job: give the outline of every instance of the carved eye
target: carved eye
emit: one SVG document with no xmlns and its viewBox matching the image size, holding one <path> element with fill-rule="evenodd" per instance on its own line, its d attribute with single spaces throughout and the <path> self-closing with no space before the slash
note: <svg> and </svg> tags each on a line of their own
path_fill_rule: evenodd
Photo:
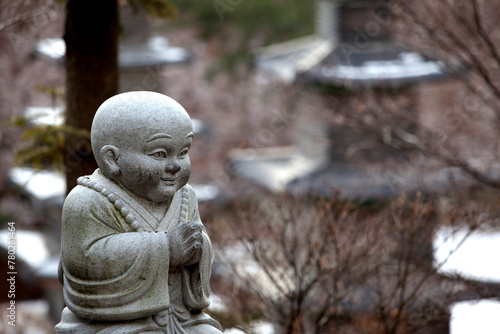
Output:
<svg viewBox="0 0 500 334">
<path fill-rule="evenodd" d="M 187 149 L 183 149 L 179 154 L 179 157 L 185 157 L 188 153 L 189 150 L 186 148 Z"/>
<path fill-rule="evenodd" d="M 167 156 L 166 152 L 162 151 L 159 151 L 155 152 L 149 155 L 152 156 L 154 158 L 158 159 L 162 159 L 167 157 Z"/>
</svg>

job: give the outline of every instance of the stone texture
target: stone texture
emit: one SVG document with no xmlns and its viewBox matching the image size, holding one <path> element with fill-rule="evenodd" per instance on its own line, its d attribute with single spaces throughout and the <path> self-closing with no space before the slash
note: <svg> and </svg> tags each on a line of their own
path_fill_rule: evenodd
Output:
<svg viewBox="0 0 500 334">
<path fill-rule="evenodd" d="M 188 152 L 192 142 L 193 130 L 189 115 L 176 101 L 162 94 L 151 92 L 130 92 L 117 95 L 104 102 L 95 115 L 91 132 L 92 146 L 99 168 L 92 175 L 79 178 L 78 185 L 69 194 L 64 204 L 62 224 L 62 247 L 59 274 L 64 290 L 64 299 L 67 306 L 62 313 L 61 321 L 56 327 L 55 333 L 221 333 L 220 325 L 202 311 L 209 305 L 210 288 L 209 283 L 213 254 L 211 243 L 199 215 L 195 193 L 187 183 L 191 170 Z"/>
</svg>

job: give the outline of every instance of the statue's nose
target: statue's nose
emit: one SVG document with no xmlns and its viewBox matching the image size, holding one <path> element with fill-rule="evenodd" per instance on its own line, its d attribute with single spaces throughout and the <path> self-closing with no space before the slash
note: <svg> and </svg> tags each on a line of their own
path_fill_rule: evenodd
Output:
<svg viewBox="0 0 500 334">
<path fill-rule="evenodd" d="M 175 162 L 169 163 L 166 166 L 166 171 L 170 173 L 174 174 L 180 171 L 181 168 L 179 163 L 176 160 Z"/>
</svg>

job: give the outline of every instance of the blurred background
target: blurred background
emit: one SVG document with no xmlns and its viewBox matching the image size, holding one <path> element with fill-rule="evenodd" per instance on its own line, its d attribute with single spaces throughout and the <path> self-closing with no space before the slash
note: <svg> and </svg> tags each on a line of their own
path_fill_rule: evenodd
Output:
<svg viewBox="0 0 500 334">
<path fill-rule="evenodd" d="M 2 280 L 0 333 L 52 333 L 64 304 L 57 274 L 60 246 L 61 209 L 67 192 L 74 187 L 78 176 L 91 174 L 96 167 L 89 141 L 90 124 L 97 107 L 107 98 L 124 91 L 147 90 L 164 93 L 181 103 L 193 119 L 195 138 L 190 154 L 193 172 L 190 181 L 198 196 L 202 218 L 216 249 L 210 313 L 223 324 L 226 333 L 298 334 L 307 333 L 499 333 L 500 268 L 497 257 L 500 246 L 499 198 L 500 182 L 500 85 L 497 79 L 500 63 L 498 20 L 500 5 L 493 0 L 427 1 L 405 0 L 252 0 L 111 0 L 107 1 L 45 0 L 0 1 L 0 263 L 8 279 L 9 227 L 16 227 L 16 327 L 9 325 L 9 282 Z"/>
</svg>

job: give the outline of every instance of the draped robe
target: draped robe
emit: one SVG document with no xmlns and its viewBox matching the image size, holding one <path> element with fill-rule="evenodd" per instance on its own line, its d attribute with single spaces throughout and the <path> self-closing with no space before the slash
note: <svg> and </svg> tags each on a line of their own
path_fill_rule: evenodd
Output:
<svg viewBox="0 0 500 334">
<path fill-rule="evenodd" d="M 203 324 L 204 333 L 220 333 L 220 325 L 202 311 L 209 305 L 210 288 L 209 284 L 213 255 L 211 243 L 199 217 L 196 197 L 192 188 L 188 184 L 176 192 L 163 219 L 159 221 L 133 198 L 129 193 L 96 170 L 91 176 L 79 178 L 77 187 L 72 190 L 64 203 L 62 221 L 62 244 L 59 277 L 63 285 L 64 300 L 66 304 L 61 321 L 56 327 L 56 333 L 190 333 L 190 329 Z M 203 230 L 203 244 L 200 262 L 189 266 L 170 268 L 170 249 L 168 239 L 168 231 L 182 220 L 199 223 Z"/>
</svg>

